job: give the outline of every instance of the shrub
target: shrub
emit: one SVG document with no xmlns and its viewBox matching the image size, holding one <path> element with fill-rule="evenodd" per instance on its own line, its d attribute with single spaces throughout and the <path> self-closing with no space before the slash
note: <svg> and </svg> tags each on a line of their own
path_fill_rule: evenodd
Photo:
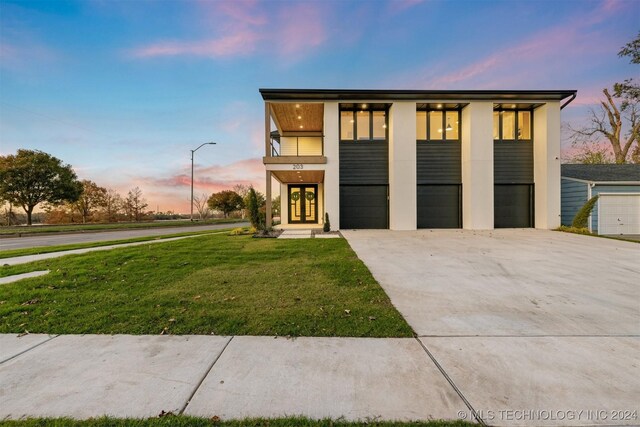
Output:
<svg viewBox="0 0 640 427">
<path fill-rule="evenodd" d="M 248 194 L 247 207 L 249 219 L 253 228 L 259 229 L 263 228 L 261 218 L 260 212 L 260 208 L 257 194 L 254 188 L 251 187 Z"/>
<path fill-rule="evenodd" d="M 237 235 L 241 235 L 245 233 L 246 232 L 244 228 L 236 228 L 232 230 L 231 229 L 230 235 L 235 236 Z"/>
<path fill-rule="evenodd" d="M 325 219 L 323 229 L 324 232 L 329 232 L 331 228 L 329 217 L 329 213 L 325 213 Z"/>
<path fill-rule="evenodd" d="M 588 219 L 597 201 L 598 197 L 597 195 L 587 201 L 577 213 L 574 218 L 572 223 L 572 227 L 577 228 L 588 228 Z"/>
</svg>

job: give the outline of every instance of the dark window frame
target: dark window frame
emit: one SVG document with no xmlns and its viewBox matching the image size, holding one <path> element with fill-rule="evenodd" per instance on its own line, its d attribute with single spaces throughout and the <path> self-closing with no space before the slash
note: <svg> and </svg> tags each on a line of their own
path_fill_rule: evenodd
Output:
<svg viewBox="0 0 640 427">
<path fill-rule="evenodd" d="M 339 108 L 339 130 L 340 142 L 363 143 L 381 141 L 388 142 L 389 138 L 389 108 L 368 108 L 364 109 L 360 108 Z M 385 112 L 385 135 L 384 139 L 376 138 L 373 137 L 373 111 L 381 111 Z M 369 139 L 358 139 L 358 135 L 357 114 L 363 111 L 368 112 L 369 132 Z M 353 139 L 342 139 L 342 112 L 351 112 L 352 116 L 354 133 Z"/>
<path fill-rule="evenodd" d="M 418 111 L 426 111 L 426 135 L 427 139 L 415 139 L 419 142 L 425 143 L 434 142 L 440 143 L 441 142 L 461 142 L 462 116 L 462 108 L 441 108 L 437 109 L 429 108 L 424 109 L 416 109 L 416 115 Z M 446 139 L 446 112 L 457 112 L 458 116 L 458 139 Z M 432 112 L 442 112 L 442 131 L 441 138 L 437 139 L 430 138 L 430 118 Z"/>
<path fill-rule="evenodd" d="M 492 112 L 498 112 L 498 134 L 499 138 L 495 139 L 494 137 L 494 142 L 532 142 L 534 138 L 534 128 L 533 124 L 534 120 L 534 108 L 494 108 Z M 515 112 L 514 131 L 515 139 L 503 139 L 503 112 Z M 531 117 L 530 122 L 530 128 L 529 130 L 530 138 L 526 139 L 520 138 L 518 135 L 519 123 L 518 112 L 529 112 Z M 493 114 L 492 119 L 493 121 Z"/>
</svg>

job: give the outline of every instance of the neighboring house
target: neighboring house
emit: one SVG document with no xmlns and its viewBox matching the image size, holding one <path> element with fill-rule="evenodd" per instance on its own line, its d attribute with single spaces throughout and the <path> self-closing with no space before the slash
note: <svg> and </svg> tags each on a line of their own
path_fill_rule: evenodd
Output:
<svg viewBox="0 0 640 427">
<path fill-rule="evenodd" d="M 562 225 L 570 226 L 574 217 L 580 208 L 592 197 L 598 195 L 598 201 L 593 210 L 588 222 L 589 230 L 603 235 L 640 234 L 640 164 L 599 164 L 595 165 L 575 164 L 563 164 L 561 168 Z"/>
<path fill-rule="evenodd" d="M 259 89 L 265 103 L 265 154 L 267 205 L 267 223 L 271 223 L 272 181 L 281 187 L 281 228 L 318 227 L 328 212 L 332 229 L 387 228 L 394 230 L 414 230 L 418 228 L 445 228 L 490 229 L 501 227 L 531 227 L 550 229 L 560 226 L 560 110 L 575 98 L 576 91 L 474 91 Z"/>
</svg>

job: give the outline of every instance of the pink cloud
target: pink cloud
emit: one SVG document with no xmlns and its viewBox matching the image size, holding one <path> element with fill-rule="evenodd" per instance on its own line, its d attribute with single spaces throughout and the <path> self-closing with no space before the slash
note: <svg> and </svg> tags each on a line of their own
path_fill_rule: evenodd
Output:
<svg viewBox="0 0 640 427">
<path fill-rule="evenodd" d="M 417 5 L 424 3 L 424 0 L 391 0 L 388 5 L 388 9 L 390 13 L 400 13 Z"/>
<path fill-rule="evenodd" d="M 251 31 L 247 30 L 216 39 L 190 42 L 177 42 L 173 41 L 161 42 L 133 50 L 133 56 L 141 58 L 184 55 L 210 57 L 216 58 L 219 57 L 238 56 L 250 54 L 255 50 L 256 44 L 260 37 L 259 35 Z"/>
<path fill-rule="evenodd" d="M 262 8 L 263 4 L 252 0 L 239 1 L 200 2 L 201 10 L 207 20 L 205 26 L 221 35 L 211 37 L 204 37 L 196 40 L 186 41 L 167 40 L 136 48 L 130 51 L 132 56 L 138 58 L 189 56 L 217 58 L 243 56 L 258 51 L 271 54 L 275 53 L 282 58 L 290 61 L 295 60 L 324 44 L 328 38 L 325 22 L 325 9 L 321 9 L 320 3 L 271 3 L 272 11 L 268 15 Z"/>
<path fill-rule="evenodd" d="M 280 56 L 286 57 L 303 53 L 308 49 L 314 48 L 323 44 L 327 40 L 327 35 L 322 18 L 322 12 L 314 3 L 301 3 L 296 5 L 290 6 L 280 11 L 279 24 L 276 28 L 274 35 L 275 41 L 275 46 Z"/>
</svg>

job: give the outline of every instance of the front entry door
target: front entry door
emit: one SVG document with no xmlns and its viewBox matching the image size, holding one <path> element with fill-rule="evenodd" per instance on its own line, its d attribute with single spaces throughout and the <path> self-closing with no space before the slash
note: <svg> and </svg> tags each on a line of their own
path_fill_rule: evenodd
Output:
<svg viewBox="0 0 640 427">
<path fill-rule="evenodd" d="M 317 214 L 317 185 L 305 184 L 307 185 L 289 185 L 288 199 L 289 201 L 289 223 L 318 223 Z"/>
</svg>

